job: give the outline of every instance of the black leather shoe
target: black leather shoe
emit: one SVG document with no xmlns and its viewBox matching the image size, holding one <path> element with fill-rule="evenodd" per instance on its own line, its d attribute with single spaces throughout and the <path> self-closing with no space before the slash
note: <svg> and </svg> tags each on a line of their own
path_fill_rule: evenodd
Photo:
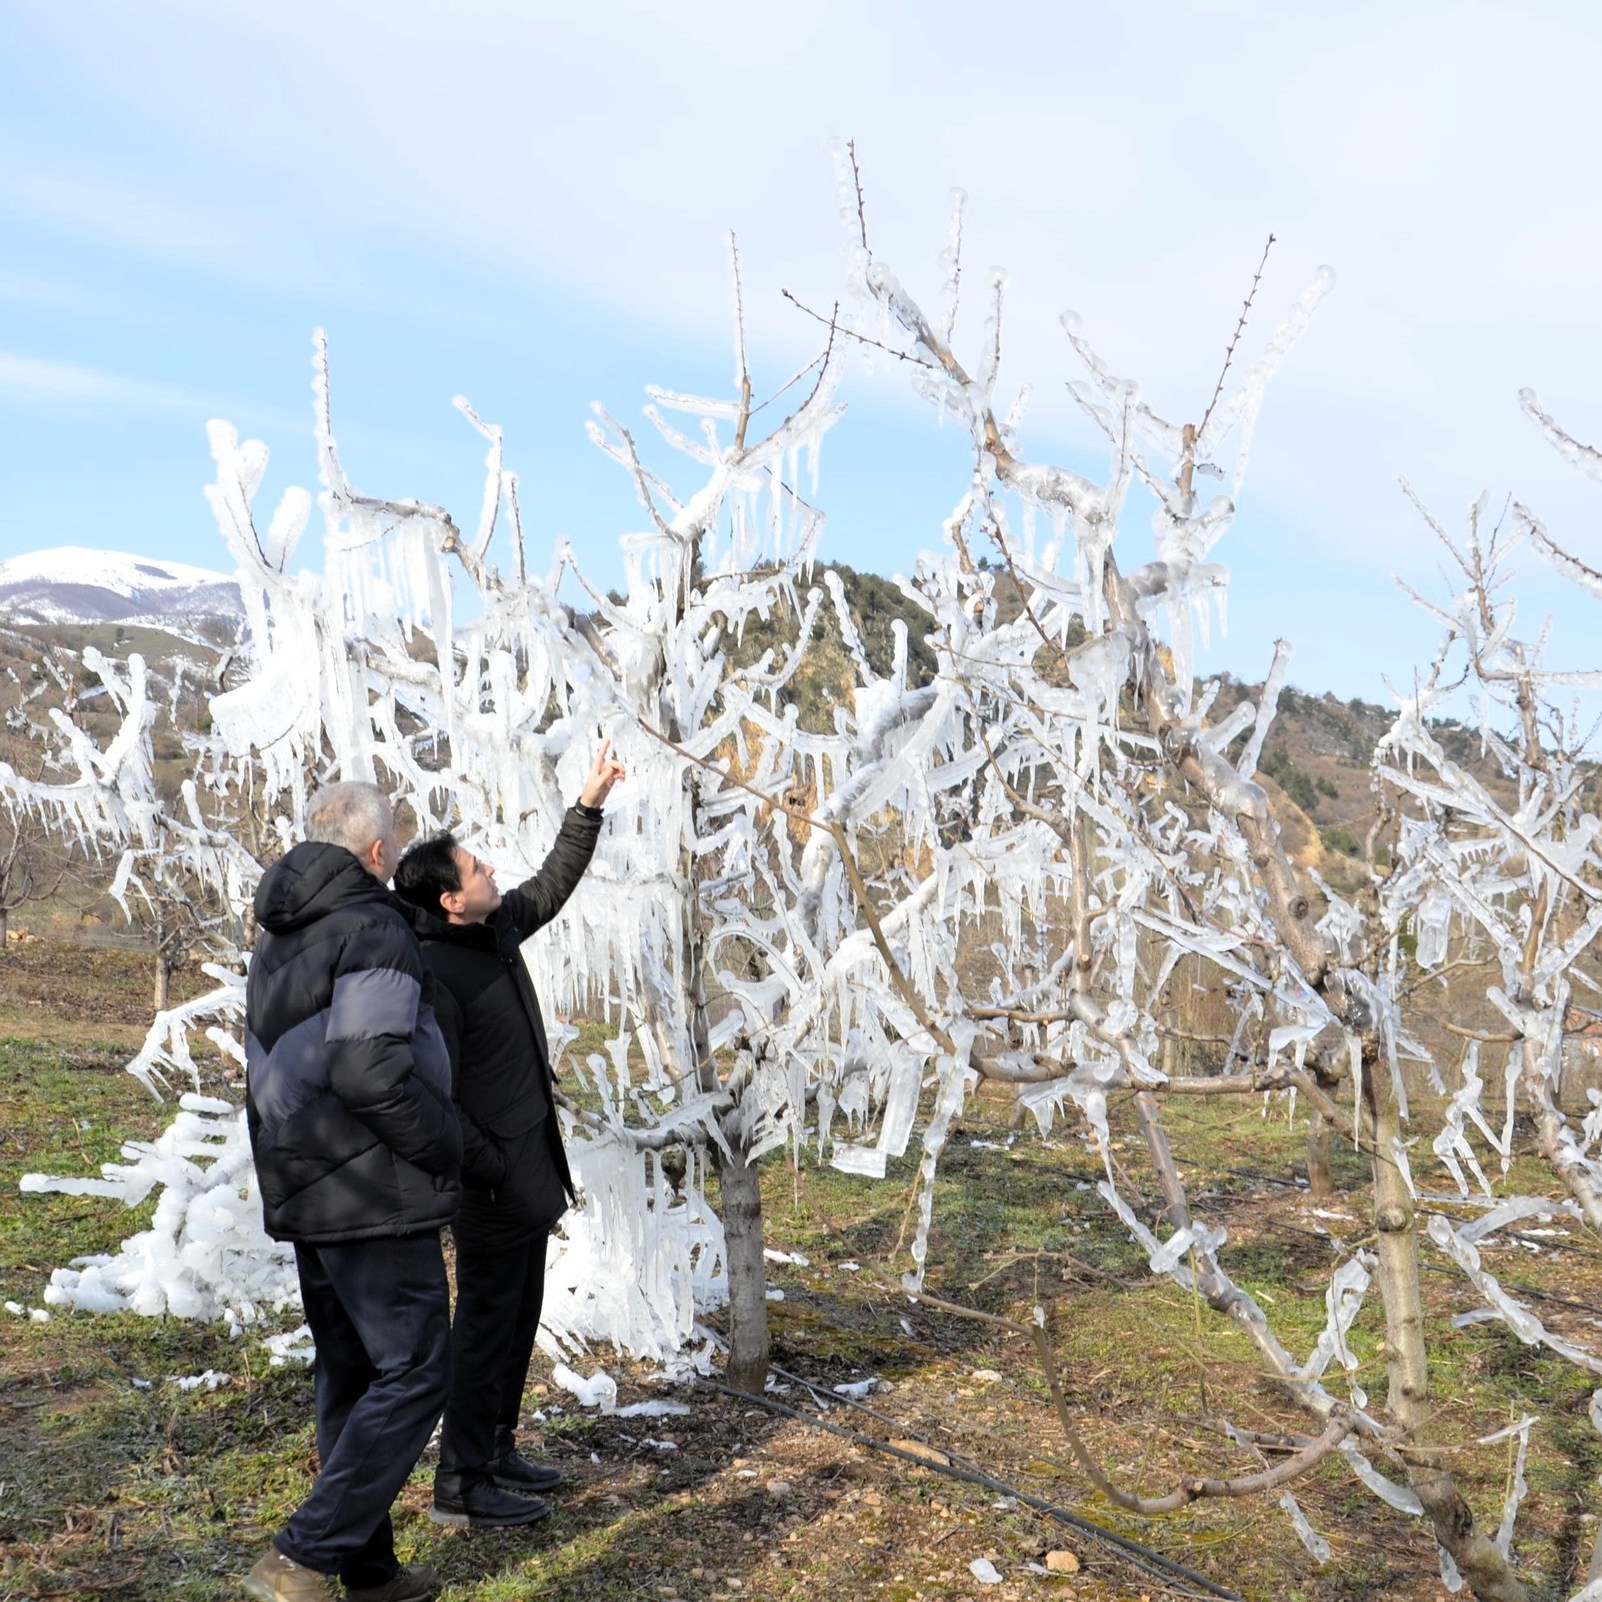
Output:
<svg viewBox="0 0 1602 1602">
<path fill-rule="evenodd" d="M 435 1523 L 453 1526 L 489 1527 L 512 1527 L 531 1524 L 549 1515 L 553 1510 L 550 1503 L 539 1497 L 518 1495 L 486 1479 L 465 1485 L 456 1477 L 436 1476 L 430 1518 Z"/>
<path fill-rule="evenodd" d="M 538 1493 L 558 1488 L 564 1477 L 559 1470 L 549 1466 L 530 1462 L 513 1448 L 488 1466 L 488 1471 L 495 1484 L 518 1493 Z"/>
</svg>

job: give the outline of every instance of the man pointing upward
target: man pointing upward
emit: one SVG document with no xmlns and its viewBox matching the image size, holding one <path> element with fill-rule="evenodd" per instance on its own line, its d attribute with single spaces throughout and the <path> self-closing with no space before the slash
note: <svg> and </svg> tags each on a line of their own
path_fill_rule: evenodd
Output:
<svg viewBox="0 0 1602 1602">
<path fill-rule="evenodd" d="M 543 1015 L 519 947 L 532 933 L 557 915 L 588 867 L 601 829 L 603 803 L 625 771 L 603 742 L 576 805 L 568 810 L 550 853 L 536 875 L 502 896 L 491 867 L 445 833 L 412 846 L 398 864 L 395 889 L 410 906 L 426 964 L 436 979 L 436 1014 L 449 1052 L 464 1144 L 462 1207 L 454 1226 L 458 1301 L 451 1329 L 452 1382 L 445 1410 L 431 1516 L 437 1522 L 478 1527 L 529 1524 L 551 1512 L 550 1504 L 537 1494 L 560 1483 L 558 1471 L 526 1461 L 517 1451 L 515 1432 L 542 1305 L 547 1237 L 574 1194 L 553 1103 L 553 1087 Z"/>
</svg>

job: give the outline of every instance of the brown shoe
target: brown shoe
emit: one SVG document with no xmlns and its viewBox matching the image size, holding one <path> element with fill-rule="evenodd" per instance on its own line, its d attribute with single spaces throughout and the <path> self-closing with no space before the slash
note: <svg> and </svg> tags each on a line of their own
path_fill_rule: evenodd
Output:
<svg viewBox="0 0 1602 1602">
<path fill-rule="evenodd" d="M 299 1565 L 271 1546 L 243 1580 L 244 1593 L 256 1602 L 338 1602 L 332 1576 Z"/>
<path fill-rule="evenodd" d="M 346 1602 L 431 1602 L 444 1585 L 441 1577 L 430 1566 L 423 1564 L 404 1565 L 391 1580 L 378 1587 L 345 1587 Z"/>
</svg>

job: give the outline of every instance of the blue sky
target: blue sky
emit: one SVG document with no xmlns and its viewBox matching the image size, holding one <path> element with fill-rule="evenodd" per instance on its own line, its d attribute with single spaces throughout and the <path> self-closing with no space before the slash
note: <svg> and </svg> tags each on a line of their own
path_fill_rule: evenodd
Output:
<svg viewBox="0 0 1602 1602">
<path fill-rule="evenodd" d="M 844 279 L 830 139 L 854 136 L 863 161 L 874 247 L 916 291 L 934 300 L 951 185 L 969 191 L 966 258 L 975 282 L 993 261 L 1012 275 L 1002 389 L 1034 384 L 1026 446 L 1096 472 L 1104 455 L 1062 395 L 1077 368 L 1056 317 L 1072 306 L 1104 357 L 1170 416 L 1201 410 L 1268 230 L 1277 234 L 1246 354 L 1327 261 L 1338 285 L 1268 397 L 1236 527 L 1216 554 L 1233 568 L 1229 631 L 1206 665 L 1260 677 L 1279 634 L 1295 643 L 1294 682 L 1384 700 L 1383 671 L 1405 682 L 1435 638 L 1389 578 L 1432 584 L 1434 541 L 1394 484 L 1404 472 L 1449 525 L 1482 489 L 1530 502 L 1583 558 L 1602 566 L 1602 491 L 1576 480 L 1517 411 L 1525 384 L 1580 437 L 1602 442 L 1602 334 L 1594 176 L 1602 21 L 1585 5 L 957 6 L 817 2 L 798 9 L 539 4 L 146 2 L 6 7 L 0 30 L 0 555 L 69 542 L 225 565 L 205 504 L 205 419 L 223 415 L 273 449 L 269 489 L 311 480 L 310 331 L 324 325 L 332 341 L 336 428 L 352 480 L 371 492 L 442 501 L 473 521 L 483 446 L 449 406 L 459 392 L 506 429 L 509 462 L 521 472 L 535 565 L 567 533 L 604 580 L 616 579 L 615 538 L 641 525 L 630 485 L 584 438 L 592 400 L 637 423 L 645 384 L 721 393 L 731 373 L 725 234 L 739 233 L 757 389 L 780 381 L 811 353 L 815 330 L 779 297 L 785 287 L 826 308 Z M 884 363 L 851 369 L 843 394 L 852 409 L 823 448 L 824 554 L 883 571 L 910 568 L 962 488 L 966 454 Z M 1527 605 L 1557 609 L 1566 663 L 1585 660 L 1591 613 L 1531 569 Z M 1122 537 L 1127 564 L 1147 554 L 1135 519 Z M 965 325 L 970 350 L 983 312 L 974 298 Z"/>
</svg>

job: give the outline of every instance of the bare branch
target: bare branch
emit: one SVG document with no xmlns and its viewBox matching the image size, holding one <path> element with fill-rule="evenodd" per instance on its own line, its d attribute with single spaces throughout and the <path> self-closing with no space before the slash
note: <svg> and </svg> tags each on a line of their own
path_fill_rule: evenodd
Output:
<svg viewBox="0 0 1602 1602">
<path fill-rule="evenodd" d="M 733 283 L 736 342 L 736 378 L 739 396 L 739 411 L 734 440 L 734 450 L 738 453 L 744 450 L 747 427 L 751 416 L 752 386 L 748 370 L 738 249 L 736 237 L 731 230 L 729 237 L 731 273 Z"/>
<path fill-rule="evenodd" d="M 860 244 L 865 252 L 868 248 L 868 244 L 865 214 L 865 201 L 861 175 L 856 153 L 854 139 L 847 141 L 847 152 L 855 188 Z"/>
<path fill-rule="evenodd" d="M 1238 343 L 1243 333 L 1264 272 L 1269 254 L 1276 241 L 1276 236 L 1270 232 L 1235 328 L 1229 340 L 1215 389 L 1200 422 L 1191 434 L 1189 444 L 1204 434 L 1209 420 L 1218 401 Z"/>
<path fill-rule="evenodd" d="M 872 347 L 900 361 L 935 371 L 933 363 L 892 347 L 841 324 L 837 331 L 861 344 Z M 827 318 L 804 304 L 789 289 L 781 289 L 780 294 L 806 315 L 831 329 L 831 340 L 837 325 L 838 301 L 835 305 L 835 312 Z"/>
</svg>

